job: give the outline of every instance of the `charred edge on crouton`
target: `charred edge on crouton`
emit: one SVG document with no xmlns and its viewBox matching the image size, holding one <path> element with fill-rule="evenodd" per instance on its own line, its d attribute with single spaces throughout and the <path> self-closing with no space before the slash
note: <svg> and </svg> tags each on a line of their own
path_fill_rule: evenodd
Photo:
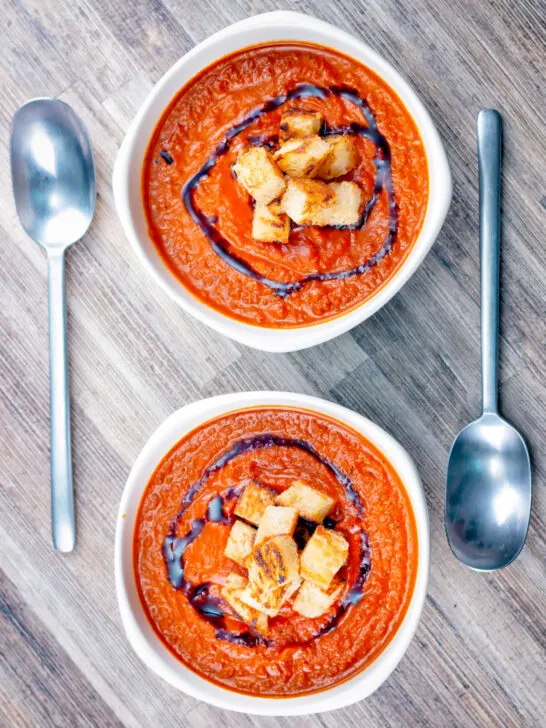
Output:
<svg viewBox="0 0 546 728">
<path fill-rule="evenodd" d="M 318 219 L 323 209 L 335 199 L 335 194 L 324 181 L 303 178 L 299 179 L 288 179 L 287 188 L 281 202 L 284 211 L 297 225 L 309 225 L 314 224 L 314 220 Z"/>
<path fill-rule="evenodd" d="M 358 150 L 354 138 L 350 136 L 332 134 L 324 137 L 325 141 L 330 145 L 330 152 L 320 166 L 317 172 L 317 177 L 327 180 L 342 176 L 352 171 L 357 167 L 359 159 Z"/>
<path fill-rule="evenodd" d="M 342 228 L 355 228 L 360 226 L 362 220 L 363 198 L 363 192 L 359 185 L 353 182 L 347 181 L 333 182 L 328 185 L 335 195 L 334 201 L 327 206 L 323 211 L 320 217 L 320 224 L 333 227 Z"/>
<path fill-rule="evenodd" d="M 287 189 L 282 199 L 282 205 L 284 210 L 295 223 L 302 225 L 313 225 L 323 227 L 335 227 L 342 228 L 359 226 L 362 218 L 363 194 L 359 186 L 355 183 L 347 181 L 327 184 L 319 180 L 288 180 Z"/>
<path fill-rule="evenodd" d="M 269 538 L 254 547 L 252 553 L 246 560 L 250 581 L 267 589 L 273 589 L 286 583 L 299 576 L 300 569 L 299 556 L 296 544 L 292 537 L 287 535 L 278 535 Z"/>
<path fill-rule="evenodd" d="M 282 211 L 279 199 L 268 204 L 258 203 L 255 206 L 252 227 L 252 237 L 259 242 L 270 243 L 276 242 L 281 243 L 288 243 L 290 232 L 290 220 L 286 214 Z"/>
<path fill-rule="evenodd" d="M 320 166 L 330 152 L 330 145 L 323 139 L 316 135 L 302 138 L 291 139 L 284 143 L 280 148 L 273 156 L 275 161 L 280 169 L 290 177 L 312 177 L 317 173 Z"/>
<path fill-rule="evenodd" d="M 275 162 L 270 152 L 264 147 L 257 147 L 251 146 L 239 155 L 233 167 L 237 180 L 257 202 L 266 204 L 279 197 L 284 191 L 286 184 L 283 174 Z"/>
<path fill-rule="evenodd" d="M 236 617 L 247 624 L 251 629 L 259 634 L 266 635 L 268 631 L 268 616 L 263 610 L 259 610 L 248 604 L 241 598 L 249 584 L 243 577 L 235 578 L 239 575 L 231 574 L 226 582 L 226 586 L 222 588 L 221 593 L 222 598 L 226 601 Z M 234 586 L 228 586 L 228 582 Z M 243 586 L 240 585 L 244 582 Z"/>
<path fill-rule="evenodd" d="M 318 135 L 323 125 L 323 118 L 320 112 L 316 112 L 297 109 L 291 109 L 283 114 L 281 118 L 280 127 L 280 137 L 282 142 L 292 137 L 304 137 L 312 135 Z"/>
</svg>

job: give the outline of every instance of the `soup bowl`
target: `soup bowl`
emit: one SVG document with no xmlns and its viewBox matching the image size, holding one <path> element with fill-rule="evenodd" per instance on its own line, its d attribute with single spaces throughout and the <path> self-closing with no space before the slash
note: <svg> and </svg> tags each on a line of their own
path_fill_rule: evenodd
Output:
<svg viewBox="0 0 546 728">
<path fill-rule="evenodd" d="M 346 706 L 365 698 L 383 683 L 402 658 L 415 633 L 425 600 L 429 566 L 429 529 L 426 502 L 416 468 L 408 454 L 394 438 L 371 421 L 337 404 L 313 397 L 285 392 L 252 392 L 217 396 L 187 405 L 170 416 L 154 433 L 141 451 L 129 475 L 122 497 L 117 521 L 115 551 L 115 571 L 117 595 L 123 625 L 130 644 L 144 663 L 166 681 L 186 694 L 215 706 L 235 711 L 265 715 L 294 715 L 316 713 Z M 415 585 L 405 613 L 396 631 L 376 658 L 362 670 L 345 681 L 315 693 L 292 697 L 265 697 L 239 693 L 211 682 L 191 670 L 173 654 L 156 633 L 149 620 L 141 601 L 135 576 L 133 549 L 136 521 L 142 496 L 149 481 L 163 457 L 186 435 L 210 420 L 242 409 L 268 406 L 299 409 L 331 418 L 361 434 L 386 458 L 397 474 L 406 492 L 415 518 L 417 542 Z"/>
<path fill-rule="evenodd" d="M 203 41 L 177 62 L 154 87 L 132 123 L 120 148 L 113 174 L 113 188 L 116 207 L 124 230 L 136 255 L 150 275 L 185 311 L 215 330 L 239 342 L 265 351 L 286 352 L 301 349 L 327 341 L 347 331 L 376 312 L 394 296 L 420 265 L 439 233 L 451 202 L 451 176 L 445 152 L 436 128 L 423 104 L 407 82 L 377 53 L 360 40 L 333 26 L 310 16 L 292 12 L 280 11 L 256 16 L 234 24 Z M 428 164 L 429 197 L 422 227 L 410 251 L 395 271 L 375 293 L 354 308 L 327 320 L 309 325 L 286 328 L 260 326 L 237 319 L 211 307 L 191 293 L 166 265 L 149 235 L 141 188 L 141 175 L 148 143 L 164 111 L 180 89 L 204 69 L 223 57 L 253 45 L 278 41 L 296 41 L 329 47 L 365 65 L 390 86 L 403 103 L 414 121 L 422 140 Z"/>
</svg>

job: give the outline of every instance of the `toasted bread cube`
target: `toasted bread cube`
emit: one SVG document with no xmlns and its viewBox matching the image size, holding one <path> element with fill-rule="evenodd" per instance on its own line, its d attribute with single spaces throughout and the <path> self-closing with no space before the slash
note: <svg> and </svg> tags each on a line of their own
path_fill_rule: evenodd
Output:
<svg viewBox="0 0 546 728">
<path fill-rule="evenodd" d="M 277 163 L 279 168 L 290 177 L 298 178 L 301 177 L 312 177 L 317 173 L 320 166 L 330 152 L 330 145 L 321 138 L 315 135 L 299 139 L 292 139 L 284 143 L 274 155 L 274 159 Z"/>
<path fill-rule="evenodd" d="M 321 209 L 311 224 L 319 226 L 336 226 L 340 227 L 355 226 L 360 222 L 363 203 L 363 194 L 361 188 L 356 183 L 347 181 L 336 183 L 331 183 L 327 185 L 334 194 L 334 199 Z"/>
<path fill-rule="evenodd" d="M 273 242 L 288 243 L 290 232 L 290 219 L 282 210 L 279 202 L 274 201 L 269 204 L 257 203 L 254 212 L 252 228 L 252 236 L 256 241 L 269 243 Z"/>
<path fill-rule="evenodd" d="M 244 621 L 248 623 L 254 618 L 253 611 L 249 606 L 240 600 L 240 594 L 245 590 L 241 589 L 234 589 L 226 587 L 221 588 L 221 596 L 226 601 L 236 614 L 239 617 Z"/>
<path fill-rule="evenodd" d="M 250 582 L 245 589 L 241 592 L 240 597 L 241 601 L 251 608 L 270 617 L 276 616 L 279 612 L 282 605 L 282 601 L 284 592 L 283 588 L 268 589 L 264 589 L 252 582 Z"/>
<path fill-rule="evenodd" d="M 225 583 L 225 588 L 235 590 L 239 589 L 242 590 L 247 586 L 248 582 L 247 578 L 239 574 L 232 572 L 227 577 Z"/>
<path fill-rule="evenodd" d="M 255 537 L 257 532 L 255 528 L 240 520 L 236 520 L 232 527 L 224 552 L 226 556 L 234 561 L 241 566 L 245 568 L 245 560 L 252 551 L 255 541 Z"/>
<path fill-rule="evenodd" d="M 258 613 L 255 619 L 249 624 L 255 631 L 262 635 L 267 635 L 269 631 L 268 616 L 262 613 Z"/>
<path fill-rule="evenodd" d="M 270 152 L 265 147 L 250 147 L 239 155 L 233 169 L 238 181 L 257 202 L 266 204 L 279 197 L 284 191 L 286 183 L 282 173 L 274 161 Z"/>
<path fill-rule="evenodd" d="M 317 173 L 318 177 L 324 179 L 332 179 L 346 174 L 356 168 L 358 164 L 359 158 L 357 147 L 353 137 L 341 135 L 330 135 L 323 138 L 330 146 L 330 152 L 326 158 L 322 163 Z"/>
<path fill-rule="evenodd" d="M 263 514 L 255 539 L 256 546 L 267 538 L 277 535 L 293 535 L 298 521 L 298 511 L 292 507 L 274 506 L 268 506 Z"/>
<path fill-rule="evenodd" d="M 301 557 L 301 575 L 304 580 L 308 580 L 327 590 L 335 575 L 347 561 L 349 545 L 345 538 L 339 533 L 319 525 L 303 550 Z"/>
<path fill-rule="evenodd" d="M 300 480 L 294 482 L 290 487 L 275 498 L 276 505 L 289 506 L 297 510 L 302 517 L 316 523 L 321 523 L 332 509 L 335 503 L 334 499 L 322 492 L 309 486 Z"/>
<path fill-rule="evenodd" d="M 301 585 L 302 581 L 299 576 L 282 586 L 272 589 L 263 589 L 251 581 L 242 592 L 240 598 L 243 602 L 254 609 L 272 617 L 276 616 L 279 612 L 282 606 L 297 592 Z"/>
<path fill-rule="evenodd" d="M 282 114 L 280 125 L 280 140 L 284 141 L 295 136 L 299 138 L 318 134 L 322 126 L 323 118 L 320 112 L 309 111 L 297 109 L 292 109 Z"/>
<path fill-rule="evenodd" d="M 274 505 L 274 501 L 277 494 L 276 491 L 253 481 L 247 486 L 238 500 L 234 511 L 235 515 L 254 525 L 258 526 L 266 508 L 270 505 Z"/>
<path fill-rule="evenodd" d="M 304 617 L 311 618 L 315 618 L 320 616 L 326 612 L 334 603 L 341 592 L 343 585 L 339 580 L 334 579 L 327 590 L 324 590 L 312 582 L 305 580 L 302 584 L 293 603 L 293 609 Z"/>
<path fill-rule="evenodd" d="M 292 537 L 287 535 L 278 535 L 269 538 L 259 544 L 255 545 L 253 551 L 246 561 L 250 581 L 258 587 L 265 590 L 271 590 L 281 587 L 300 576 L 300 560 L 296 544 Z"/>
<path fill-rule="evenodd" d="M 241 598 L 247 585 L 247 580 L 236 574 L 230 574 L 226 580 L 226 584 L 221 591 L 221 595 L 231 608 L 236 615 L 253 629 L 261 634 L 267 634 L 268 630 L 268 616 L 261 610 L 257 610 L 245 603 Z"/>
<path fill-rule="evenodd" d="M 287 189 L 281 201 L 282 207 L 286 214 L 295 222 L 300 225 L 314 224 L 314 220 L 319 218 L 325 208 L 335 200 L 335 194 L 325 182 L 309 179 L 290 179 L 287 183 Z"/>
<path fill-rule="evenodd" d="M 347 181 L 327 184 L 318 180 L 302 179 L 288 181 L 287 189 L 282 199 L 282 207 L 292 220 L 301 225 L 330 226 L 356 226 L 360 221 L 363 202 L 363 194 L 361 189 L 356 183 Z"/>
<path fill-rule="evenodd" d="M 290 599 L 298 590 L 302 584 L 302 580 L 300 576 L 287 584 L 283 591 L 283 595 L 281 605 L 283 605 L 290 600 Z"/>
</svg>

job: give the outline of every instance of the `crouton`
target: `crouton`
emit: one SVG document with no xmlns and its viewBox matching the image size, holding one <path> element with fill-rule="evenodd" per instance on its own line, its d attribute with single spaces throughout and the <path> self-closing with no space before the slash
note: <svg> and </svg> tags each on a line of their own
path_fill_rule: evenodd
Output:
<svg viewBox="0 0 546 728">
<path fill-rule="evenodd" d="M 270 505 L 274 505 L 274 500 L 277 494 L 275 490 L 259 484 L 253 480 L 245 489 L 238 500 L 234 511 L 235 515 L 254 525 L 258 526 L 265 510 Z"/>
<path fill-rule="evenodd" d="M 285 584 L 276 588 L 266 589 L 262 588 L 253 582 L 249 582 L 245 588 L 240 594 L 240 598 L 246 605 L 271 617 L 277 616 L 282 606 L 297 592 L 301 585 L 302 579 L 298 576 Z"/>
<path fill-rule="evenodd" d="M 288 180 L 286 191 L 281 201 L 282 208 L 295 223 L 302 225 L 329 226 L 354 226 L 360 222 L 363 199 L 362 191 L 356 183 L 347 181 L 327 184 L 319 180 L 303 179 Z"/>
<path fill-rule="evenodd" d="M 235 615 L 247 624 L 253 629 L 261 634 L 267 634 L 268 630 L 268 616 L 261 610 L 256 610 L 244 602 L 241 598 L 247 585 L 247 580 L 236 574 L 230 574 L 226 581 L 226 585 L 222 588 L 221 593 L 222 598 L 226 601 L 233 611 Z"/>
<path fill-rule="evenodd" d="M 248 579 L 242 575 L 232 572 L 226 578 L 225 584 L 225 588 L 232 589 L 244 589 L 248 583 Z"/>
<path fill-rule="evenodd" d="M 249 607 L 270 617 L 276 616 L 279 612 L 282 605 L 284 592 L 283 588 L 265 589 L 250 581 L 246 588 L 240 594 L 241 601 Z"/>
<path fill-rule="evenodd" d="M 334 499 L 322 492 L 310 486 L 300 480 L 294 482 L 290 487 L 275 498 L 275 503 L 278 505 L 294 507 L 302 517 L 320 524 L 332 509 L 335 503 Z"/>
<path fill-rule="evenodd" d="M 257 203 L 255 207 L 252 226 L 252 236 L 256 241 L 268 243 L 273 242 L 288 243 L 290 232 L 290 220 L 287 215 L 283 212 L 278 201 L 273 201 L 271 204 Z"/>
<path fill-rule="evenodd" d="M 295 136 L 299 138 L 318 134 L 322 126 L 323 118 L 320 112 L 316 112 L 297 109 L 292 109 L 282 114 L 280 125 L 280 140 L 284 141 Z"/>
<path fill-rule="evenodd" d="M 287 183 L 287 189 L 281 201 L 282 209 L 293 221 L 300 225 L 307 225 L 314 224 L 314 220 L 319 219 L 325 207 L 335 201 L 335 194 L 325 182 L 309 179 L 290 179 Z"/>
<path fill-rule="evenodd" d="M 245 568 L 245 559 L 252 551 L 254 544 L 256 533 L 256 529 L 240 520 L 236 520 L 232 527 L 224 552 L 226 556 L 234 561 L 241 566 Z"/>
<path fill-rule="evenodd" d="M 308 580 L 327 590 L 336 573 L 346 562 L 348 555 L 348 542 L 341 534 L 333 530 L 329 530 L 319 525 L 304 549 L 301 556 L 301 575 L 304 580 Z"/>
<path fill-rule="evenodd" d="M 356 168 L 358 164 L 359 158 L 357 147 L 354 139 L 350 136 L 338 135 L 330 135 L 323 138 L 330 146 L 330 152 L 320 166 L 316 176 L 323 179 L 332 179 L 346 174 Z"/>
<path fill-rule="evenodd" d="M 276 535 L 293 535 L 297 524 L 298 516 L 298 511 L 292 507 L 274 506 L 268 506 L 264 512 L 255 539 L 255 545 L 257 545 L 269 537 Z"/>
<path fill-rule="evenodd" d="M 363 202 L 363 194 L 361 188 L 356 183 L 347 181 L 336 183 L 331 183 L 327 186 L 335 193 L 335 199 L 322 209 L 318 217 L 313 224 L 320 226 L 355 226 L 360 222 Z"/>
<path fill-rule="evenodd" d="M 249 581 L 263 589 L 270 590 L 284 585 L 298 577 L 300 572 L 299 556 L 296 544 L 292 537 L 285 535 L 278 535 L 269 538 L 255 546 L 251 554 L 247 557 L 246 564 L 248 569 Z"/>
<path fill-rule="evenodd" d="M 287 584 L 283 591 L 283 593 L 281 605 L 283 605 L 290 600 L 290 599 L 298 590 L 301 587 L 302 581 L 301 577 L 297 577 Z"/>
<path fill-rule="evenodd" d="M 239 155 L 233 169 L 238 181 L 257 202 L 266 204 L 279 197 L 284 191 L 286 183 L 282 173 L 274 161 L 270 152 L 265 147 L 251 147 Z"/>
<path fill-rule="evenodd" d="M 341 592 L 343 585 L 339 580 L 334 579 L 327 590 L 322 589 L 312 582 L 305 580 L 302 584 L 293 603 L 293 609 L 301 615 L 308 618 L 315 618 L 320 616 L 326 612 L 334 603 Z"/>
<path fill-rule="evenodd" d="M 326 158 L 330 152 L 330 145 L 321 138 L 315 135 L 299 139 L 292 139 L 284 143 L 280 148 L 273 156 L 279 167 L 282 171 L 290 177 L 298 178 L 301 177 L 313 177 L 317 172 L 321 164 Z"/>
</svg>

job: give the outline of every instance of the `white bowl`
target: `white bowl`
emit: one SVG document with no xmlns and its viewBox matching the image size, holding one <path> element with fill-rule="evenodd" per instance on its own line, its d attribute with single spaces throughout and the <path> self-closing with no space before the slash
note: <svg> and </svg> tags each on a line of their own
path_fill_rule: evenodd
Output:
<svg viewBox="0 0 546 728">
<path fill-rule="evenodd" d="M 189 404 L 171 415 L 155 432 L 143 448 L 132 469 L 123 492 L 117 521 L 115 551 L 115 569 L 117 596 L 123 625 L 130 643 L 143 662 L 173 686 L 193 697 L 218 707 L 241 712 L 265 715 L 295 715 L 316 713 L 343 707 L 363 699 L 379 687 L 400 661 L 414 634 L 425 602 L 429 565 L 429 528 L 426 504 L 418 473 L 410 457 L 394 438 L 367 419 L 339 405 L 310 396 L 281 392 L 255 392 L 223 395 Z M 398 473 L 409 496 L 416 520 L 418 541 L 418 561 L 415 587 L 408 610 L 397 632 L 385 649 L 370 665 L 347 681 L 324 691 L 306 696 L 282 698 L 263 698 L 244 695 L 220 687 L 200 677 L 175 658 L 156 635 L 145 614 L 138 593 L 133 571 L 133 539 L 135 520 L 144 490 L 161 459 L 183 436 L 210 419 L 241 408 L 266 405 L 293 406 L 328 415 L 350 426 L 372 442 L 386 457 Z"/>
<path fill-rule="evenodd" d="M 215 34 L 195 47 L 176 63 L 154 87 L 130 127 L 119 151 L 113 175 L 113 185 L 116 207 L 125 232 L 138 258 L 156 281 L 189 313 L 217 331 L 242 343 L 265 351 L 280 352 L 294 351 L 327 341 L 347 331 L 376 312 L 403 286 L 425 257 L 441 229 L 451 201 L 451 178 L 447 159 L 438 133 L 426 109 L 406 81 L 380 56 L 361 41 L 331 25 L 307 15 L 284 11 L 261 14 L 239 22 Z M 141 196 L 141 171 L 148 142 L 159 119 L 173 97 L 191 78 L 219 58 L 251 45 L 280 40 L 307 41 L 330 47 L 354 58 L 372 69 L 394 89 L 414 119 L 425 147 L 429 168 L 429 200 L 423 227 L 409 255 L 397 271 L 377 293 L 356 308 L 329 321 L 313 325 L 283 330 L 256 326 L 233 319 L 215 310 L 195 297 L 166 267 L 149 237 Z"/>
</svg>

